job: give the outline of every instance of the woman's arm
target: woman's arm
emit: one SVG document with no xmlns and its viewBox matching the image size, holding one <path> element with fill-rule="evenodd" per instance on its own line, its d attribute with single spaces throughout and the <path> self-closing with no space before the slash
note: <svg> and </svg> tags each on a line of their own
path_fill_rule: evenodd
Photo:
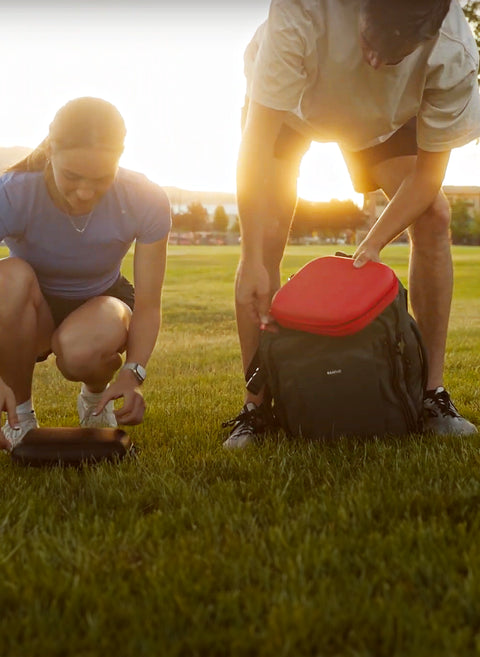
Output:
<svg viewBox="0 0 480 657">
<path fill-rule="evenodd" d="M 129 327 L 126 349 L 126 362 L 134 362 L 146 367 L 156 342 L 161 322 L 161 295 L 163 284 L 166 264 L 167 238 L 150 244 L 136 243 L 134 258 L 134 270 L 135 304 Z M 120 369 L 115 381 L 107 388 L 102 398 L 101 405 L 97 406 L 96 413 L 100 412 L 109 400 L 123 397 L 124 401 L 122 407 L 114 411 L 119 424 L 138 424 L 142 421 L 145 409 L 145 405 L 138 381 L 134 373 L 127 369 Z"/>
<path fill-rule="evenodd" d="M 161 317 L 161 296 L 166 265 L 167 238 L 150 244 L 136 243 L 134 258 L 134 271 L 135 305 L 130 324 L 126 353 L 126 361 L 139 363 L 146 366 L 155 345 L 160 327 Z"/>
</svg>

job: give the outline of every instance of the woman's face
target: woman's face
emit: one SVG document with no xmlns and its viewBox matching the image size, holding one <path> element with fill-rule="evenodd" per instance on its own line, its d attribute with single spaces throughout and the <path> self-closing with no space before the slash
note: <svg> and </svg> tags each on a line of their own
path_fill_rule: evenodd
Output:
<svg viewBox="0 0 480 657">
<path fill-rule="evenodd" d="M 80 215 L 89 214 L 114 181 L 118 168 L 119 155 L 110 150 L 94 147 L 83 147 L 60 150 L 52 150 L 50 154 L 50 161 L 54 186 L 55 202 L 62 204 L 67 212 L 74 215 Z"/>
</svg>

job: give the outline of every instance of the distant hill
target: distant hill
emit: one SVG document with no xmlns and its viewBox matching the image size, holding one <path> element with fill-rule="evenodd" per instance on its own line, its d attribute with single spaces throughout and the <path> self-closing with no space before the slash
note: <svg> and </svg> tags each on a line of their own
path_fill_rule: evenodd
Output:
<svg viewBox="0 0 480 657">
<path fill-rule="evenodd" d="M 11 147 L 0 147 L 0 171 L 2 171 L 8 167 L 22 159 L 28 155 L 32 150 L 31 148 L 19 146 L 15 146 Z"/>
</svg>

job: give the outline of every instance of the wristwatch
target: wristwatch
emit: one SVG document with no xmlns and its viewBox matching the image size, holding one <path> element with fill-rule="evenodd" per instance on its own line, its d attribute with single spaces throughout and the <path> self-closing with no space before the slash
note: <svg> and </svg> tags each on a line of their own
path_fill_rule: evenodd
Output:
<svg viewBox="0 0 480 657">
<path fill-rule="evenodd" d="M 126 362 L 121 369 L 131 370 L 138 380 L 139 384 L 143 383 L 146 377 L 146 371 L 144 367 L 138 363 L 130 362 Z"/>
</svg>

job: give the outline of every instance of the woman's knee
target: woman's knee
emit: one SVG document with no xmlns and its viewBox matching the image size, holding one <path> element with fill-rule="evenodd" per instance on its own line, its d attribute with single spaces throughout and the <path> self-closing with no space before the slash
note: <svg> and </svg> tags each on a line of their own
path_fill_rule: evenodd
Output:
<svg viewBox="0 0 480 657">
<path fill-rule="evenodd" d="M 52 339 L 52 349 L 57 359 L 57 365 L 59 369 L 66 377 L 81 380 L 93 369 L 97 368 L 107 356 L 112 357 L 96 340 L 85 341 L 76 339 L 75 336 L 68 331 L 62 331 L 58 328 Z"/>
<path fill-rule="evenodd" d="M 52 349 L 57 358 L 57 364 L 63 373 L 83 373 L 108 362 L 124 349 L 128 335 L 128 322 L 120 316 L 110 321 L 104 316 L 104 321 L 87 321 L 83 313 L 77 319 L 74 312 L 57 329 L 52 338 Z"/>
<path fill-rule="evenodd" d="M 412 242 L 417 247 L 433 248 L 438 245 L 443 246 L 450 243 L 450 209 L 448 201 L 444 195 L 440 194 L 437 198 L 422 216 L 414 222 L 409 231 Z"/>
<path fill-rule="evenodd" d="M 35 272 L 31 266 L 23 259 L 16 257 L 9 257 L 4 259 L 0 260 L 0 284 L 2 292 L 6 292 L 10 294 L 23 291 L 27 293 L 33 284 L 38 284 Z"/>
<path fill-rule="evenodd" d="M 0 297 L 2 300 L 1 309 L 7 313 L 12 311 L 19 312 L 20 309 L 26 307 L 29 300 L 36 304 L 41 300 L 41 294 L 36 275 L 32 267 L 25 261 L 20 258 L 14 257 L 9 257 L 0 261 Z"/>
</svg>

